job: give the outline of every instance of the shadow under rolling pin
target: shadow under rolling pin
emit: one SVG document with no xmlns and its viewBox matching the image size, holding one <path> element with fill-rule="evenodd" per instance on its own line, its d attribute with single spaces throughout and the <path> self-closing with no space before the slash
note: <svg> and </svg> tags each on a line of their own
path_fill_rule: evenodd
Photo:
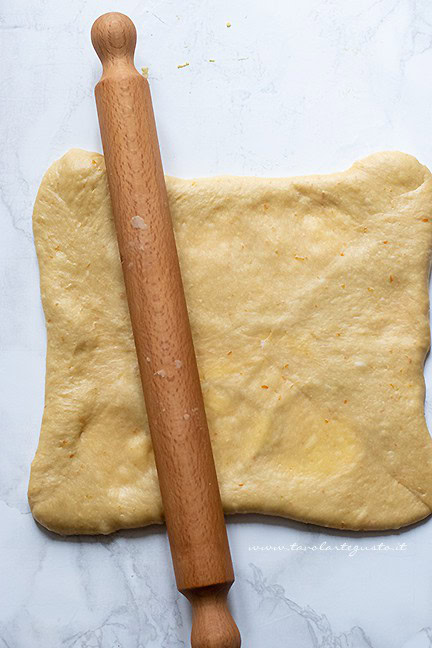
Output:
<svg viewBox="0 0 432 648">
<path fill-rule="evenodd" d="M 191 601 L 193 616 L 191 641 L 193 648 L 239 648 L 240 635 L 227 607 L 227 593 L 234 580 L 234 576 L 187 311 L 171 220 L 148 82 L 133 66 L 137 32 L 131 20 L 121 13 L 108 13 L 97 19 L 92 28 L 92 42 L 103 66 L 103 74 L 95 89 L 96 100 L 110 193 L 133 331 L 176 579 L 178 589 Z"/>
</svg>

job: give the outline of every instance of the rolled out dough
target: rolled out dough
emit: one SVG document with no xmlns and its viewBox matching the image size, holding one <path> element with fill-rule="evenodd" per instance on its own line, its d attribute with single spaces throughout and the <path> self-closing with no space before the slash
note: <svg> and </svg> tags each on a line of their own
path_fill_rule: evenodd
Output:
<svg viewBox="0 0 432 648">
<path fill-rule="evenodd" d="M 398 528 L 426 517 L 432 510 L 432 444 L 424 419 L 423 365 L 429 342 L 427 286 L 432 242 L 432 181 L 430 172 L 412 157 L 399 153 L 383 153 L 370 156 L 341 174 L 285 179 L 226 177 L 192 180 L 166 179 L 223 502 L 226 512 L 261 512 L 337 528 L 362 529 Z M 42 297 L 48 332 L 46 400 L 39 446 L 31 470 L 29 497 L 33 516 L 45 527 L 63 534 L 103 533 L 162 521 L 163 514 L 147 424 L 106 182 L 103 156 L 74 149 L 52 165 L 41 183 L 34 210 L 34 232 L 40 267 Z"/>
</svg>

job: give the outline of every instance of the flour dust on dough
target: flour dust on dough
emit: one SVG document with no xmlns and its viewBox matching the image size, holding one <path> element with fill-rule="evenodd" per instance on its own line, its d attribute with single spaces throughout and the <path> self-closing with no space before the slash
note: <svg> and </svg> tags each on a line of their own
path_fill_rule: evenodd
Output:
<svg viewBox="0 0 432 648">
<path fill-rule="evenodd" d="M 432 181 L 430 172 L 409 155 L 383 152 L 358 161 L 349 171 L 327 175 L 281 179 L 233 177 L 188 180 L 166 179 L 223 502 L 225 512 L 263 512 L 336 528 L 361 529 L 399 528 L 428 516 L 432 505 L 432 443 L 425 423 L 423 365 L 429 344 L 428 281 L 432 240 Z M 43 178 L 34 209 L 34 232 L 40 267 L 41 292 L 48 332 L 46 397 L 40 441 L 31 472 L 29 496 L 33 516 L 48 529 L 64 534 L 105 533 L 162 521 L 163 513 L 140 383 L 102 156 L 74 149 L 52 165 Z"/>
</svg>

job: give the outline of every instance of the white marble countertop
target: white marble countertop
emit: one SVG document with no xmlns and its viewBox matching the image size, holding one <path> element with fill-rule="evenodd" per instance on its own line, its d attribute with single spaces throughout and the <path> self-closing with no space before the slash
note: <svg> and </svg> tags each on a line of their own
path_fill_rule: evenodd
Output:
<svg viewBox="0 0 432 648">
<path fill-rule="evenodd" d="M 381 149 L 398 149 L 414 154 L 432 168 L 432 3 L 428 0 L 239 0 L 233 1 L 112 0 L 13 0 L 0 8 L 1 49 L 0 294 L 0 648 L 171 648 L 189 645 L 190 618 L 188 604 L 176 591 L 164 528 L 151 528 L 100 538 L 59 538 L 34 524 L 25 495 L 30 465 L 37 443 L 43 405 L 45 334 L 31 224 L 32 206 L 44 169 L 72 146 L 101 151 L 93 94 L 101 69 L 89 41 L 90 26 L 99 13 L 120 9 L 131 16 L 139 30 L 136 66 L 148 66 L 165 169 L 168 173 L 183 176 L 223 173 L 269 175 L 299 174 L 343 169 L 362 156 Z M 273 518 L 246 516 L 229 519 L 228 527 L 237 579 L 229 598 L 247 648 L 403 648 L 432 648 L 432 521 L 387 535 L 337 533 Z M 365 549 L 384 543 L 390 550 L 360 551 L 342 549 L 344 542 Z M 325 542 L 332 550 L 304 549 Z M 288 548 L 253 551 L 255 545 Z"/>
</svg>

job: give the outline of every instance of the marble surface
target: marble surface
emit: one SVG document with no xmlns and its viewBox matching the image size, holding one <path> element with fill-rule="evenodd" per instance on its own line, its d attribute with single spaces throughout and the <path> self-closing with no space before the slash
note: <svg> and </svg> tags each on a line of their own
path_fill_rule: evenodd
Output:
<svg viewBox="0 0 432 648">
<path fill-rule="evenodd" d="M 16 0 L 1 4 L 0 203 L 0 648 L 56 647 L 75 648 L 171 648 L 189 645 L 190 618 L 188 604 L 176 591 L 164 528 L 125 532 L 104 538 L 60 538 L 35 525 L 25 497 L 30 465 L 37 443 L 43 405 L 45 334 L 31 224 L 32 206 L 44 169 L 71 146 L 101 150 L 92 90 L 101 70 L 88 38 L 92 21 L 103 11 L 121 9 L 135 19 L 140 35 L 136 58 L 137 66 L 148 66 L 166 172 L 186 176 L 221 173 L 279 175 L 334 171 L 348 166 L 358 157 L 381 149 L 399 149 L 413 154 L 432 168 L 432 88 L 428 72 L 432 67 L 432 5 L 429 0 L 300 0 L 283 3 L 279 0 L 220 0 L 216 2 L 161 0 L 98 0 Z M 342 534 L 277 519 L 246 516 L 229 519 L 228 528 L 237 577 L 231 596 L 232 608 L 247 647 L 346 648 L 432 648 L 432 521 L 392 534 Z M 431 366 L 425 365 L 429 389 L 432 384 Z"/>
</svg>

